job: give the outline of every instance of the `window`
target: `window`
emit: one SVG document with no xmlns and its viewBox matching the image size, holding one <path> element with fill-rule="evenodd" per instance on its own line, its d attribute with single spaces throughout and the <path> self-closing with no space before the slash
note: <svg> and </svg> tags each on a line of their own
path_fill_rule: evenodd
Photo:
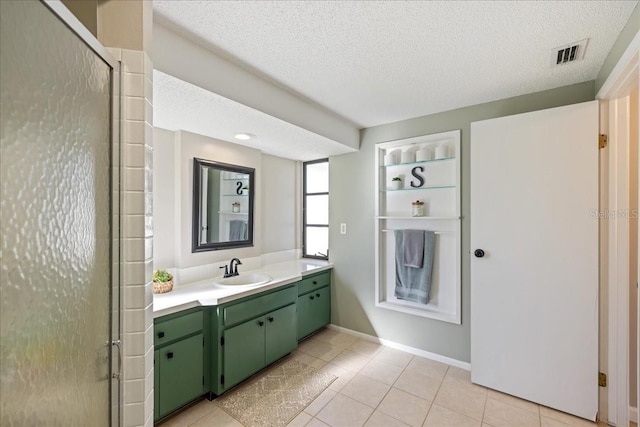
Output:
<svg viewBox="0 0 640 427">
<path fill-rule="evenodd" d="M 329 166 L 328 159 L 323 159 L 303 163 L 303 257 L 323 259 L 328 259 L 329 215 L 329 177 L 328 172 Z"/>
</svg>

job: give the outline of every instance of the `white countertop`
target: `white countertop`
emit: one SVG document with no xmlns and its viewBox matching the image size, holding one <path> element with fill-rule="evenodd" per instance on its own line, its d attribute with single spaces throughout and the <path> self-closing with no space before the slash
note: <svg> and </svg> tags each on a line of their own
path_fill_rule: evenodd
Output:
<svg viewBox="0 0 640 427">
<path fill-rule="evenodd" d="M 176 287 L 169 293 L 153 295 L 153 314 L 155 318 L 194 307 L 218 305 L 261 292 L 299 281 L 305 276 L 333 268 L 333 264 L 320 260 L 296 259 L 296 260 L 266 265 L 258 269 L 249 271 L 240 271 L 240 276 L 244 273 L 266 273 L 273 279 L 266 284 L 250 287 L 219 286 L 213 282 L 221 277 L 208 279 Z"/>
</svg>

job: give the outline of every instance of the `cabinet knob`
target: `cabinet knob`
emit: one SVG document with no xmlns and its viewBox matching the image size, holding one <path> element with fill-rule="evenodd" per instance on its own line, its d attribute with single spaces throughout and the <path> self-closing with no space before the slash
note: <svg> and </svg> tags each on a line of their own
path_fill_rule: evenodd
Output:
<svg viewBox="0 0 640 427">
<path fill-rule="evenodd" d="M 314 296 L 312 295 L 310 295 L 310 299 L 313 300 L 314 298 Z"/>
<path fill-rule="evenodd" d="M 264 321 L 258 321 L 258 325 L 261 326 L 265 325 L 264 324 Z"/>
<path fill-rule="evenodd" d="M 317 283 L 317 282 L 315 279 L 312 283 L 314 284 L 312 285 L 316 285 Z"/>
<path fill-rule="evenodd" d="M 274 320 L 274 318 L 272 317 L 268 317 L 268 321 L 271 322 L 275 321 Z"/>
<path fill-rule="evenodd" d="M 172 359 L 174 355 L 173 352 L 168 352 L 167 354 L 167 358 L 170 359 Z"/>
<path fill-rule="evenodd" d="M 165 333 L 161 331 L 162 332 L 158 332 L 158 338 L 163 338 L 165 335 Z"/>
<path fill-rule="evenodd" d="M 484 250 L 480 249 L 476 249 L 474 252 L 474 254 L 477 258 L 481 258 L 484 257 L 485 253 Z"/>
<path fill-rule="evenodd" d="M 316 297 L 319 298 L 320 298 L 320 294 L 318 293 L 316 293 Z"/>
</svg>

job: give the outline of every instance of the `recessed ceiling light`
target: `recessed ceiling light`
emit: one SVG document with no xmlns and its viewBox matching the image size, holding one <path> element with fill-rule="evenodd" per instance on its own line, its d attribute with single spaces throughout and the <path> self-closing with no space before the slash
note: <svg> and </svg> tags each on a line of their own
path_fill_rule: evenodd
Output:
<svg viewBox="0 0 640 427">
<path fill-rule="evenodd" d="M 248 133 L 238 133 L 234 135 L 235 138 L 241 140 L 248 140 L 256 138 L 256 135 Z"/>
</svg>

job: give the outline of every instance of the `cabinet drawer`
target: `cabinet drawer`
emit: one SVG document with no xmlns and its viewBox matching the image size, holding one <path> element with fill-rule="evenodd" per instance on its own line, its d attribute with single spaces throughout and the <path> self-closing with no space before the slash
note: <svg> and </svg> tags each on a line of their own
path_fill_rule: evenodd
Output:
<svg viewBox="0 0 640 427">
<path fill-rule="evenodd" d="M 154 345 L 156 346 L 171 342 L 182 337 L 201 330 L 203 329 L 203 315 L 202 311 L 198 311 L 164 321 L 158 322 L 154 324 Z"/>
<path fill-rule="evenodd" d="M 302 295 L 306 293 L 321 287 L 329 285 L 331 280 L 331 272 L 330 270 L 323 273 L 306 278 L 299 282 L 298 289 L 298 295 Z"/>
<path fill-rule="evenodd" d="M 227 306 L 223 307 L 222 314 L 223 324 L 227 327 L 244 321 L 256 317 L 273 310 L 295 302 L 297 298 L 297 290 L 295 286 L 285 289 Z"/>
</svg>

